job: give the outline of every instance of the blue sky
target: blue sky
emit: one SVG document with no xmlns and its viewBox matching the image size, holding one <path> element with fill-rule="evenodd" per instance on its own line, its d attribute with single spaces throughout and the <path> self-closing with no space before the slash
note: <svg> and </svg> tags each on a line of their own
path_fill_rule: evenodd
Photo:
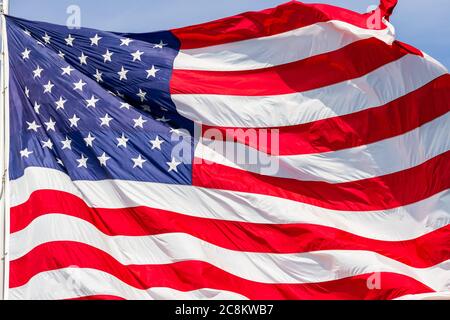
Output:
<svg viewBox="0 0 450 320">
<path fill-rule="evenodd" d="M 16 16 L 34 20 L 42 20 L 60 24 L 65 24 L 67 17 L 66 10 L 69 5 L 77 5 L 81 8 L 82 26 L 114 31 L 133 32 L 143 32 L 174 28 L 208 21 L 251 10 L 259 10 L 277 5 L 286 2 L 286 0 L 126 0 L 10 0 L 10 14 Z M 421 49 L 442 62 L 449 68 L 450 64 L 450 0 L 399 0 L 399 4 L 392 18 L 393 23 L 397 31 L 397 38 Z M 378 4 L 378 0 L 322 0 L 310 1 L 306 0 L 302 2 L 318 2 L 327 3 L 344 7 L 360 12 L 365 11 L 369 5 Z"/>
</svg>

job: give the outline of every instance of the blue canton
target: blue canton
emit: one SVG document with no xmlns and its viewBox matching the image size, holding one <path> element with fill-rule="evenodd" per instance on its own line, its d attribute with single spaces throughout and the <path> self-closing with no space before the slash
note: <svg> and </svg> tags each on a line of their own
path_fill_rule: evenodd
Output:
<svg viewBox="0 0 450 320">
<path fill-rule="evenodd" d="M 10 62 L 10 179 L 16 179 L 22 176 L 26 167 L 41 167 L 52 168 L 66 172 L 74 180 L 120 179 L 175 184 L 191 184 L 192 176 L 191 170 L 193 123 L 178 114 L 170 96 L 170 82 L 174 61 L 180 46 L 178 40 L 169 32 L 159 32 L 140 34 L 121 34 L 84 28 L 73 29 L 46 23 L 39 23 L 8 17 L 7 22 Z"/>
</svg>

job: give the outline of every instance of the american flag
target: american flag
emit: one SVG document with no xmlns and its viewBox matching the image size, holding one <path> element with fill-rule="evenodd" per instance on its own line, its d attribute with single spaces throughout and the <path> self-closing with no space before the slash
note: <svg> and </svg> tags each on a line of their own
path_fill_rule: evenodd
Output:
<svg viewBox="0 0 450 320">
<path fill-rule="evenodd" d="M 383 1 L 378 9 L 365 15 L 334 6 L 293 1 L 261 12 L 250 12 L 208 23 L 167 31 L 137 34 L 114 33 L 86 28 L 75 29 L 8 16 L 10 160 L 9 165 L 10 234 L 9 239 L 9 299 L 381 299 L 442 297 L 450 294 L 450 77 L 446 69 L 427 54 L 395 39 L 394 29 L 387 20 L 396 1 Z M 225 151 L 239 149 L 249 161 L 237 161 L 236 155 Z"/>
</svg>

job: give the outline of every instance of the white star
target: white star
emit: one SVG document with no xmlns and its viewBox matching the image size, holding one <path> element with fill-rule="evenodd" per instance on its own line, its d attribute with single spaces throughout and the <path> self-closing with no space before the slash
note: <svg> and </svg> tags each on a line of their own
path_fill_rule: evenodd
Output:
<svg viewBox="0 0 450 320">
<path fill-rule="evenodd" d="M 64 40 L 66 41 L 66 45 L 71 46 L 73 47 L 73 43 L 75 39 L 76 38 L 73 38 L 69 33 L 69 36 Z"/>
<path fill-rule="evenodd" d="M 121 71 L 117 72 L 119 74 L 121 82 L 123 80 L 127 80 L 127 74 L 129 71 L 130 70 L 125 70 L 123 66 L 122 65 Z"/>
<path fill-rule="evenodd" d="M 101 41 L 102 37 L 99 37 L 97 33 L 93 38 L 90 38 L 91 44 L 91 46 L 95 45 L 98 46 L 99 42 L 100 39 Z"/>
<path fill-rule="evenodd" d="M 144 160 L 141 156 L 140 154 L 138 157 L 139 158 L 132 158 L 132 160 L 134 163 L 133 168 L 140 167 L 138 168 L 143 168 L 143 164 L 148 160 Z"/>
<path fill-rule="evenodd" d="M 119 91 L 116 91 L 117 95 L 118 96 L 123 99 L 125 97 L 123 93 L 122 95 Z"/>
<path fill-rule="evenodd" d="M 45 34 L 42 38 L 46 44 L 50 44 L 51 37 L 46 33 Z"/>
<path fill-rule="evenodd" d="M 111 119 L 107 113 L 105 116 L 106 117 L 100 118 L 101 122 L 100 126 L 105 126 L 109 127 L 110 126 L 110 122 L 114 119 L 112 117 Z"/>
<path fill-rule="evenodd" d="M 104 59 L 105 64 L 107 61 L 112 62 L 112 55 L 115 53 L 110 52 L 108 48 L 106 52 L 104 55 L 101 55 L 105 58 Z"/>
<path fill-rule="evenodd" d="M 85 83 L 81 80 L 80 79 L 78 83 L 74 83 L 74 90 L 78 90 L 83 91 L 83 87 L 87 84 Z"/>
<path fill-rule="evenodd" d="M 53 149 L 53 144 L 51 140 L 51 139 L 46 140 L 48 141 L 41 141 L 42 143 L 42 147 L 44 148 Z"/>
<path fill-rule="evenodd" d="M 125 109 L 130 110 L 130 106 L 131 108 L 130 104 L 123 102 L 121 102 L 120 110 L 121 109 Z"/>
<path fill-rule="evenodd" d="M 139 93 L 136 95 L 141 98 L 141 102 L 144 102 L 146 99 L 147 92 L 146 92 L 141 89 L 139 89 Z"/>
<path fill-rule="evenodd" d="M 80 119 L 80 117 L 79 119 L 75 113 L 72 118 L 68 119 L 70 123 L 70 127 L 72 128 L 73 127 L 78 127 L 78 123 Z"/>
<path fill-rule="evenodd" d="M 91 107 L 95 108 L 96 107 L 96 103 L 100 100 L 97 98 L 93 95 L 92 95 L 91 99 L 87 100 L 86 99 L 87 104 L 87 108 Z"/>
<path fill-rule="evenodd" d="M 125 39 L 120 39 L 121 43 L 120 46 L 125 46 L 123 45 L 128 46 L 129 46 L 130 43 L 134 41 L 128 38 Z"/>
<path fill-rule="evenodd" d="M 51 95 L 52 90 L 54 86 L 55 85 L 50 82 L 52 81 L 49 81 L 48 84 L 43 86 L 45 90 L 44 89 L 44 93 L 50 93 Z"/>
<path fill-rule="evenodd" d="M 47 131 L 55 131 L 55 127 L 56 123 L 51 117 L 48 121 L 49 122 L 44 122 L 45 126 L 47 127 Z"/>
<path fill-rule="evenodd" d="M 170 119 L 165 118 L 164 114 L 161 118 L 157 118 L 156 120 L 160 122 L 166 123 L 170 121 Z"/>
<path fill-rule="evenodd" d="M 161 146 L 164 142 L 164 141 L 159 139 L 159 136 L 157 136 L 155 140 L 150 140 L 151 145 L 152 143 L 152 148 L 151 148 L 152 150 L 156 149 L 161 150 Z"/>
<path fill-rule="evenodd" d="M 41 126 L 39 125 L 37 125 L 36 121 L 31 122 L 33 123 L 27 122 L 28 127 L 27 130 L 31 130 L 37 132 L 38 130 Z"/>
<path fill-rule="evenodd" d="M 179 135 L 182 135 L 182 133 L 179 129 L 175 129 L 171 128 L 170 130 L 170 134 L 171 133 L 181 136 Z"/>
<path fill-rule="evenodd" d="M 101 156 L 97 158 L 99 161 L 101 166 L 105 166 L 106 167 L 107 165 L 107 161 L 111 159 L 111 158 L 107 156 L 105 152 L 101 155 Z"/>
<path fill-rule="evenodd" d="M 90 132 L 89 132 L 88 136 L 85 138 L 84 139 L 85 142 L 87 147 L 93 147 L 93 142 L 96 138 L 93 136 L 92 136 Z"/>
<path fill-rule="evenodd" d="M 24 31 L 23 29 L 24 34 L 28 35 L 26 36 L 31 36 L 31 35 L 30 31 L 25 29 Z"/>
<path fill-rule="evenodd" d="M 80 168 L 82 167 L 87 168 L 87 164 L 88 158 L 83 155 L 80 157 L 82 158 L 75 160 L 79 163 L 77 167 Z"/>
<path fill-rule="evenodd" d="M 66 140 L 60 142 L 63 144 L 63 145 L 62 149 L 65 150 L 63 149 L 67 149 L 71 150 L 71 146 L 72 140 L 71 140 L 67 137 L 66 136 Z"/>
<path fill-rule="evenodd" d="M 127 148 L 127 143 L 129 140 L 129 139 L 125 137 L 124 133 L 121 134 L 123 135 L 119 138 L 116 138 L 116 139 L 118 142 L 117 147 L 123 146 L 123 147 Z"/>
<path fill-rule="evenodd" d="M 147 79 L 151 77 L 157 78 L 156 77 L 156 73 L 161 70 L 154 67 L 156 66 L 152 65 L 151 69 L 147 70 L 146 69 L 147 75 Z"/>
<path fill-rule="evenodd" d="M 144 105 L 143 104 L 142 109 L 147 112 L 151 112 L 151 110 L 150 106 L 146 105 Z"/>
<path fill-rule="evenodd" d="M 147 121 L 148 123 L 148 120 L 144 120 L 142 116 L 141 116 L 137 119 L 133 119 L 133 120 L 135 124 L 134 123 L 134 128 L 141 127 L 139 128 L 143 128 L 143 126 Z"/>
<path fill-rule="evenodd" d="M 177 167 L 182 163 L 175 160 L 177 159 L 174 158 L 173 157 L 171 162 L 167 162 L 167 164 L 169 167 L 168 172 L 172 172 L 173 171 L 178 172 L 178 171 Z"/>
<path fill-rule="evenodd" d="M 94 76 L 97 82 L 102 82 L 103 80 L 102 78 L 103 74 L 104 73 L 100 72 L 97 68 L 96 70 L 96 74 Z"/>
<path fill-rule="evenodd" d="M 29 59 L 31 51 L 31 49 L 30 51 L 27 47 L 23 53 L 22 51 L 22 59 L 24 60 Z"/>
<path fill-rule="evenodd" d="M 131 53 L 131 54 L 133 58 L 133 62 L 135 62 L 137 60 L 142 61 L 141 58 L 141 56 L 145 53 L 140 51 L 140 50 L 135 51 L 137 52 Z"/>
<path fill-rule="evenodd" d="M 30 98 L 30 91 L 28 87 L 25 87 L 25 91 L 24 89 L 26 97 L 29 98 Z"/>
<path fill-rule="evenodd" d="M 168 45 L 161 40 L 159 44 L 155 44 L 153 48 L 156 48 L 163 49 L 164 46 L 166 46 Z"/>
<path fill-rule="evenodd" d="M 43 71 L 42 67 L 41 69 L 40 66 L 37 66 L 37 69 L 33 71 L 34 76 L 33 76 L 34 78 L 38 77 L 39 79 L 41 76 L 41 74 Z"/>
<path fill-rule="evenodd" d="M 82 65 L 84 65 L 82 64 L 87 65 L 87 59 L 88 57 L 82 52 L 81 56 L 77 58 L 80 60 L 80 64 Z"/>
<path fill-rule="evenodd" d="M 55 102 L 56 106 L 56 110 L 63 109 L 64 109 L 64 105 L 67 101 L 68 100 L 64 100 L 62 96 L 61 96 L 59 100 Z"/>
<path fill-rule="evenodd" d="M 33 154 L 33 151 L 29 151 L 28 148 L 24 148 L 26 149 L 20 151 L 21 158 L 29 158 L 29 155 Z"/>
<path fill-rule="evenodd" d="M 61 51 L 59 50 L 58 56 L 62 59 L 66 58 L 65 57 L 65 54 Z"/>
<path fill-rule="evenodd" d="M 57 162 L 57 163 L 63 167 L 64 167 L 64 164 L 60 158 L 56 158 Z"/>
<path fill-rule="evenodd" d="M 46 130 L 49 131 L 55 131 L 55 128 L 56 122 L 53 121 L 51 117 L 48 122 L 43 123 L 46 125 Z"/>
<path fill-rule="evenodd" d="M 34 104 L 34 111 L 38 114 L 40 113 L 40 109 L 41 105 L 36 102 Z"/>
<path fill-rule="evenodd" d="M 70 65 L 64 68 L 60 68 L 63 70 L 62 75 L 66 75 L 66 74 L 70 76 L 72 71 L 74 71 L 74 70 Z"/>
<path fill-rule="evenodd" d="M 36 44 L 37 42 L 37 45 L 39 45 L 44 47 L 44 45 L 41 41 L 37 40 Z"/>
</svg>

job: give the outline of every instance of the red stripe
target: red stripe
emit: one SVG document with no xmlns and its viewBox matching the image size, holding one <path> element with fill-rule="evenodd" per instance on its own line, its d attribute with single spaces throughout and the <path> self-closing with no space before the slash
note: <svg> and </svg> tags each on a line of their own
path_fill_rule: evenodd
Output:
<svg viewBox="0 0 450 320">
<path fill-rule="evenodd" d="M 314 56 L 294 62 L 263 69 L 235 71 L 174 70 L 171 82 L 171 94 L 212 94 L 250 96 L 260 96 L 286 94 L 307 91 L 338 83 L 347 80 L 361 77 L 384 65 L 397 60 L 411 52 L 396 43 L 389 45 L 375 37 L 355 42 L 347 46 L 335 51 Z"/>
<path fill-rule="evenodd" d="M 88 296 L 76 298 L 70 299 L 66 299 L 75 301 L 77 300 L 81 301 L 88 300 L 124 300 L 123 298 L 115 296 L 109 295 L 96 295 L 92 296 Z"/>
<path fill-rule="evenodd" d="M 380 2 L 380 6 L 379 6 L 382 16 L 386 17 L 388 20 L 391 15 L 393 11 L 397 4 L 398 0 L 381 0 Z"/>
<path fill-rule="evenodd" d="M 202 126 L 203 133 L 210 129 L 217 129 L 221 132 L 223 137 L 229 141 L 236 141 L 272 155 L 287 155 L 310 154 L 341 150 L 368 144 L 402 134 L 417 128 L 450 111 L 450 75 L 446 74 L 438 78 L 421 88 L 383 106 L 368 109 L 346 115 L 320 120 L 305 124 L 275 128 L 279 133 L 278 146 L 272 149 L 271 138 L 264 138 L 264 141 L 249 139 L 243 134 L 237 133 L 253 131 L 258 138 L 263 131 L 270 133 L 266 128 L 262 129 L 228 128 L 222 127 Z M 215 137 L 220 140 L 220 135 Z"/>
<path fill-rule="evenodd" d="M 342 8 L 329 5 L 317 4 L 308 4 L 292 1 L 277 7 L 257 12 L 249 12 L 218 20 L 197 25 L 172 30 L 175 36 L 179 38 L 181 43 L 181 49 L 188 49 L 204 47 L 268 36 L 274 35 L 314 24 L 321 22 L 326 22 L 332 20 L 339 20 L 363 28 L 368 28 L 368 20 L 371 14 L 361 14 Z M 385 24 L 381 23 L 379 26 L 370 24 L 371 29 L 386 29 Z"/>
<path fill-rule="evenodd" d="M 420 201 L 444 190 L 450 188 L 450 150 L 418 166 L 402 171 L 383 176 L 363 180 L 334 184 L 318 181 L 303 181 L 262 175 L 221 165 L 215 163 L 211 164 L 203 163 L 201 159 L 196 159 L 193 169 L 193 185 L 202 187 L 268 195 L 292 200 L 334 210 L 357 211 L 365 211 L 391 209 Z"/>
<path fill-rule="evenodd" d="M 392 273 L 380 273 L 382 287 L 378 290 L 368 290 L 367 280 L 372 274 L 362 275 L 326 282 L 311 284 L 267 284 L 250 281 L 235 276 L 204 262 L 194 261 L 189 261 L 163 265 L 132 265 L 126 266 L 121 264 L 107 253 L 85 244 L 72 242 L 50 242 L 37 247 L 25 256 L 10 263 L 10 288 L 15 288 L 24 285 L 34 276 L 42 272 L 64 268 L 76 265 L 80 267 L 100 270 L 108 273 L 136 288 L 145 290 L 154 287 L 167 287 L 182 291 L 189 291 L 207 288 L 235 292 L 251 299 L 392 299 L 404 295 L 434 292 L 432 289 L 412 278 Z"/>
<path fill-rule="evenodd" d="M 373 251 L 414 267 L 422 268 L 433 266 L 450 258 L 450 247 L 446 245 L 450 242 L 450 225 L 415 239 L 406 241 L 382 241 L 365 238 L 334 228 L 316 225 L 304 224 L 262 224 L 228 221 L 187 216 L 182 214 L 145 207 L 140 207 L 120 209 L 89 208 L 82 199 L 70 194 L 56 191 L 39 191 L 34 193 L 26 203 L 12 209 L 11 214 L 11 233 L 17 232 L 25 228 L 35 219 L 46 214 L 59 213 L 79 218 L 89 222 L 102 232 L 110 236 L 139 236 L 154 235 L 166 233 L 186 233 L 215 245 L 232 250 L 250 252 L 293 253 L 327 250 L 360 250 Z"/>
</svg>

